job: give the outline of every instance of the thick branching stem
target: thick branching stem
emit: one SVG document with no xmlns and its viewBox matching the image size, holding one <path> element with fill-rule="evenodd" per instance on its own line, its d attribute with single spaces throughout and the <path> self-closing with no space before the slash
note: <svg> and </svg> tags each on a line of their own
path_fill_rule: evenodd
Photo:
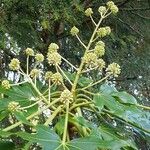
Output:
<svg viewBox="0 0 150 150">
<path fill-rule="evenodd" d="M 63 138 L 62 142 L 65 147 L 65 145 L 67 134 L 68 122 L 69 112 L 69 101 L 67 101 L 66 106 L 66 111 L 65 122 L 64 129 Z"/>
</svg>

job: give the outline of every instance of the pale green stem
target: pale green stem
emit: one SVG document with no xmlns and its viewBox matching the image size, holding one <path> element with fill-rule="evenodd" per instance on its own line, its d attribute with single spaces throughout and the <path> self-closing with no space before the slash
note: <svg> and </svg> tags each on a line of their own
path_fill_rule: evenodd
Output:
<svg viewBox="0 0 150 150">
<path fill-rule="evenodd" d="M 141 104 L 136 104 L 136 106 L 147 110 L 150 110 L 150 107 L 149 106 L 139 105 Z"/>
<path fill-rule="evenodd" d="M 97 25 L 94 20 L 92 16 L 90 15 L 91 20 L 95 26 Z"/>
<path fill-rule="evenodd" d="M 54 101 L 50 103 L 42 109 L 32 114 L 26 118 L 28 120 L 32 119 L 34 117 L 42 113 L 42 112 L 50 107 L 59 101 L 61 100 L 59 99 L 58 99 L 54 100 Z M 10 126 L 5 128 L 5 129 L 2 130 L 4 131 L 8 131 L 13 129 L 22 124 L 22 121 L 20 121 Z"/>
<path fill-rule="evenodd" d="M 34 83 L 36 87 L 36 75 L 34 78 Z"/>
<path fill-rule="evenodd" d="M 27 67 L 26 69 L 27 73 L 28 76 L 29 72 L 29 56 L 27 56 L 27 63 L 26 61 L 27 65 L 26 63 Z"/>
<path fill-rule="evenodd" d="M 90 84 L 87 86 L 81 89 L 84 90 L 90 87 L 94 87 L 93 86 L 98 84 L 102 82 L 108 78 L 111 74 L 110 74 L 106 76 L 100 80 L 99 80 L 96 82 L 92 84 Z"/>
<path fill-rule="evenodd" d="M 86 45 L 82 42 L 78 35 L 76 33 L 76 36 L 81 45 L 86 49 Z"/>
<path fill-rule="evenodd" d="M 34 106 L 43 100 L 39 100 L 34 103 L 30 105 L 25 107 L 22 107 L 19 109 L 24 110 L 30 108 Z"/>
<path fill-rule="evenodd" d="M 67 134 L 68 123 L 69 111 L 69 101 L 67 101 L 66 106 L 66 113 L 65 120 L 64 131 L 63 135 L 62 144 L 65 145 Z"/>
<path fill-rule="evenodd" d="M 48 98 L 50 103 L 51 95 L 51 80 L 49 79 L 48 83 L 49 81 L 48 85 L 49 83 L 48 92 Z"/>
<path fill-rule="evenodd" d="M 70 111 L 71 111 L 76 108 L 78 107 L 87 106 L 90 104 L 92 104 L 92 102 L 85 102 L 87 103 L 84 102 L 82 103 L 76 104 L 71 107 L 70 106 Z"/>
<path fill-rule="evenodd" d="M 51 114 L 50 116 L 44 124 L 44 125 L 48 126 L 57 115 L 62 109 L 62 106 L 60 106 L 53 112 L 52 116 Z"/>
<path fill-rule="evenodd" d="M 50 104 L 49 103 L 47 100 L 37 88 L 34 83 L 33 83 L 31 79 L 30 80 L 29 82 L 37 93 L 43 100 L 46 104 Z"/>
<path fill-rule="evenodd" d="M 77 71 L 78 69 L 66 59 L 65 58 L 61 56 L 61 58 L 73 68 Z"/>
<path fill-rule="evenodd" d="M 61 68 L 62 67 L 57 66 L 60 71 L 66 79 L 72 86 L 73 84 L 64 72 Z"/>
<path fill-rule="evenodd" d="M 91 101 L 92 99 L 86 95 L 84 94 L 79 94 L 78 93 L 77 98 L 83 97 Z"/>
<path fill-rule="evenodd" d="M 23 81 L 18 83 L 12 84 L 9 85 L 13 86 L 20 85 L 28 82 L 29 81 Z"/>
<path fill-rule="evenodd" d="M 80 92 L 80 90 L 91 95 L 95 95 L 96 94 L 89 91 L 82 89 L 78 89 Z"/>
<path fill-rule="evenodd" d="M 88 70 L 84 70 L 80 73 L 86 73 L 95 69 L 97 69 L 97 67 L 93 67 L 95 68 L 86 69 Z"/>
</svg>

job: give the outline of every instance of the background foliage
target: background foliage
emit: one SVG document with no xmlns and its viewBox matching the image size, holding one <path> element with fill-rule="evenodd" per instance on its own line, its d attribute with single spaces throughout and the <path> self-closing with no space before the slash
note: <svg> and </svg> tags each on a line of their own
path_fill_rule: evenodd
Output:
<svg viewBox="0 0 150 150">
<path fill-rule="evenodd" d="M 84 10 L 88 7 L 95 9 L 104 4 L 105 0 L 69 0 L 65 1 L 61 0 L 56 1 L 54 0 L 25 0 L 27 1 L 19 0 L 0 0 L 0 67 L 2 68 L 0 72 L 0 78 L 9 76 L 7 65 L 10 59 L 17 56 L 19 58 L 23 61 L 25 61 L 22 51 L 27 47 L 32 47 L 35 51 L 39 51 L 46 56 L 47 46 L 52 42 L 57 42 L 60 47 L 60 53 L 66 58 L 76 65 L 79 64 L 80 57 L 83 53 L 82 49 L 77 43 L 76 39 L 71 38 L 69 32 L 71 27 L 74 25 L 78 26 L 81 31 L 82 29 L 81 37 L 84 38 L 85 44 L 92 31 L 93 27 L 89 19 L 84 16 Z M 105 60 L 108 64 L 113 61 L 117 62 L 123 69 L 121 76 L 111 83 L 116 84 L 118 88 L 124 89 L 137 96 L 140 103 L 149 104 L 150 92 L 150 82 L 149 78 L 150 74 L 150 29 L 150 4 L 149 0 L 144 0 L 140 1 L 136 0 L 116 0 L 115 2 L 118 6 L 120 11 L 118 15 L 111 18 L 102 23 L 104 25 L 108 25 L 112 27 L 113 32 L 109 38 L 105 38 L 107 48 L 106 53 Z M 62 64 L 63 68 L 67 70 L 68 66 Z M 14 73 L 14 81 L 19 80 Z M 93 18 L 97 20 L 97 13 Z M 137 135 L 137 141 L 139 140 Z M 47 65 L 47 69 L 49 69 Z"/>
</svg>

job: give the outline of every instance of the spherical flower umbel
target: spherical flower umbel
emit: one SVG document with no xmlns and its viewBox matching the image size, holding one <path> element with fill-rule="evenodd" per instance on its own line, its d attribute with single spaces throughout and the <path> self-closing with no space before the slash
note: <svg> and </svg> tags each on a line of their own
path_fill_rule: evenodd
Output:
<svg viewBox="0 0 150 150">
<path fill-rule="evenodd" d="M 106 68 L 107 74 L 111 74 L 115 77 L 119 77 L 118 76 L 121 72 L 120 66 L 116 63 L 111 63 L 113 64 L 108 65 L 107 70 Z"/>
<path fill-rule="evenodd" d="M 19 111 L 20 107 L 19 103 L 14 101 L 13 101 L 9 103 L 8 106 L 8 110 L 11 112 Z"/>
<path fill-rule="evenodd" d="M 72 36 L 74 36 L 78 34 L 79 33 L 79 29 L 78 28 L 74 26 L 71 30 L 70 32 Z"/>
<path fill-rule="evenodd" d="M 45 80 L 51 80 L 53 73 L 51 71 L 47 71 L 45 74 Z"/>
<path fill-rule="evenodd" d="M 45 61 L 44 60 L 44 56 L 43 55 L 38 53 L 38 54 L 35 55 L 35 60 L 40 63 L 41 62 Z"/>
<path fill-rule="evenodd" d="M 53 82 L 58 85 L 59 85 L 63 82 L 63 78 L 61 74 L 57 72 L 58 73 L 54 73 L 51 78 L 52 78 L 52 82 Z"/>
<path fill-rule="evenodd" d="M 117 6 L 116 5 L 112 5 L 110 8 L 111 12 L 114 14 L 116 14 L 119 10 Z"/>
<path fill-rule="evenodd" d="M 101 45 L 99 46 L 105 47 L 105 43 L 103 41 L 99 41 L 95 44 L 97 45 Z"/>
<path fill-rule="evenodd" d="M 96 63 L 97 63 L 97 69 L 101 70 L 105 68 L 105 61 L 102 59 L 98 59 Z"/>
<path fill-rule="evenodd" d="M 100 45 L 96 45 L 94 49 L 94 53 L 99 57 L 102 57 L 105 53 L 105 48 L 104 47 Z"/>
<path fill-rule="evenodd" d="M 40 72 L 40 70 L 36 69 L 32 69 L 30 73 L 30 76 L 33 78 L 35 78 L 39 76 Z"/>
<path fill-rule="evenodd" d="M 86 54 L 83 59 L 86 66 L 86 67 L 91 68 L 95 67 L 96 65 L 97 55 L 95 53 L 91 52 L 90 52 Z"/>
<path fill-rule="evenodd" d="M 3 80 L 1 84 L 3 88 L 8 89 L 10 89 L 11 85 L 10 87 L 10 84 L 8 80 Z"/>
<path fill-rule="evenodd" d="M 65 89 L 61 94 L 60 98 L 61 102 L 66 103 L 64 102 L 69 101 L 71 103 L 73 100 L 73 94 L 67 89 Z"/>
<path fill-rule="evenodd" d="M 57 52 L 57 51 L 59 48 L 59 46 L 55 43 L 51 43 L 48 48 L 48 52 L 51 53 Z"/>
<path fill-rule="evenodd" d="M 20 68 L 20 61 L 18 59 L 14 58 L 13 58 L 10 63 L 9 66 L 10 69 L 13 70 L 19 70 Z"/>
<path fill-rule="evenodd" d="M 25 54 L 28 56 L 34 56 L 34 52 L 33 49 L 29 48 L 28 47 L 25 51 Z"/>
<path fill-rule="evenodd" d="M 113 1 L 108 1 L 106 4 L 108 8 L 109 8 L 114 5 L 115 5 Z"/>
<path fill-rule="evenodd" d="M 93 13 L 92 8 L 87 8 L 85 11 L 85 15 L 88 17 L 92 15 Z"/>
<path fill-rule="evenodd" d="M 102 27 L 97 30 L 97 35 L 100 37 L 104 37 L 110 34 L 111 32 L 111 31 L 110 27 L 106 26 L 108 27 Z"/>
<path fill-rule="evenodd" d="M 105 6 L 101 6 L 98 8 L 98 12 L 101 14 L 105 14 L 106 12 L 106 7 Z"/>
<path fill-rule="evenodd" d="M 47 58 L 49 64 L 52 65 L 60 65 L 61 63 L 61 55 L 59 53 L 55 52 L 53 53 L 48 53 Z"/>
</svg>

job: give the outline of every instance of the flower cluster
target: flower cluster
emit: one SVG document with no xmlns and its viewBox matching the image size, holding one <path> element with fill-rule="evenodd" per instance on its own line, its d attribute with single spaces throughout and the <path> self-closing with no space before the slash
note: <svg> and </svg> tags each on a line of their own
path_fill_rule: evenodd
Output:
<svg viewBox="0 0 150 150">
<path fill-rule="evenodd" d="M 102 41 L 98 41 L 96 44 L 96 45 L 94 49 L 95 54 L 99 57 L 102 57 L 105 53 L 105 43 Z"/>
<path fill-rule="evenodd" d="M 20 68 L 20 61 L 18 59 L 14 58 L 13 58 L 10 63 L 9 66 L 10 69 L 16 71 L 14 70 L 19 70 Z"/>
<path fill-rule="evenodd" d="M 88 17 L 92 15 L 93 13 L 92 8 L 87 8 L 85 11 L 85 15 Z"/>
<path fill-rule="evenodd" d="M 29 48 L 28 47 L 25 51 L 25 54 L 28 56 L 34 56 L 34 52 L 33 49 Z"/>
<path fill-rule="evenodd" d="M 78 28 L 74 26 L 71 30 L 70 32 L 72 36 L 74 36 L 78 34 L 79 33 L 79 29 Z"/>
<path fill-rule="evenodd" d="M 51 71 L 47 71 L 45 74 L 45 80 L 51 80 L 53 73 Z"/>
<path fill-rule="evenodd" d="M 108 3 L 107 1 L 107 7 L 110 9 L 113 14 L 116 14 L 119 10 L 117 6 L 115 5 L 113 1 L 109 1 Z"/>
<path fill-rule="evenodd" d="M 61 102 L 66 103 L 66 101 L 69 101 L 70 103 L 73 102 L 73 94 L 67 89 L 65 89 L 61 94 L 60 98 Z"/>
<path fill-rule="evenodd" d="M 35 60 L 39 63 L 43 62 L 44 60 L 44 56 L 43 55 L 38 53 L 38 54 L 35 55 Z"/>
<path fill-rule="evenodd" d="M 59 47 L 56 43 L 51 43 L 48 48 L 48 52 L 47 57 L 48 63 L 51 65 L 60 65 L 61 63 L 61 55 L 56 51 L 60 48 Z"/>
<path fill-rule="evenodd" d="M 111 28 L 107 26 L 106 27 L 102 27 L 97 30 L 97 33 L 98 37 L 104 37 L 108 35 L 110 35 L 111 31 Z"/>
<path fill-rule="evenodd" d="M 3 88 L 8 89 L 10 89 L 11 85 L 10 87 L 10 84 L 8 80 L 3 80 L 1 84 Z"/>
<path fill-rule="evenodd" d="M 111 63 L 113 64 L 108 65 L 107 70 L 106 68 L 107 74 L 111 74 L 115 77 L 119 77 L 118 76 L 121 72 L 120 66 L 116 63 Z"/>
<path fill-rule="evenodd" d="M 8 110 L 11 112 L 19 111 L 20 110 L 20 106 L 18 102 L 13 101 L 9 103 L 8 106 Z"/>
<path fill-rule="evenodd" d="M 30 76 L 33 78 L 35 78 L 39 76 L 40 74 L 40 70 L 39 70 L 35 68 L 36 69 L 32 69 L 30 73 Z"/>
<path fill-rule="evenodd" d="M 105 14 L 107 10 L 105 6 L 100 6 L 98 10 L 98 11 L 101 15 Z"/>
<path fill-rule="evenodd" d="M 105 65 L 105 61 L 102 59 L 97 59 L 96 63 L 97 65 L 97 70 L 98 68 L 101 72 L 103 68 L 104 70 L 106 63 Z"/>
<path fill-rule="evenodd" d="M 83 59 L 84 62 L 86 67 L 88 68 L 92 68 L 96 66 L 97 55 L 93 52 L 90 52 L 86 54 L 85 55 Z"/>
<path fill-rule="evenodd" d="M 48 63 L 51 65 L 60 65 L 61 63 L 61 56 L 58 52 L 54 52 L 52 53 L 48 53 L 47 56 Z"/>
<path fill-rule="evenodd" d="M 51 43 L 48 48 L 48 53 L 52 53 L 57 52 L 57 51 L 59 48 L 59 46 L 55 43 Z"/>
<path fill-rule="evenodd" d="M 63 78 L 61 74 L 57 72 L 58 73 L 54 73 L 51 78 L 53 80 L 51 81 L 58 85 L 61 85 L 59 84 L 63 83 Z"/>
</svg>

